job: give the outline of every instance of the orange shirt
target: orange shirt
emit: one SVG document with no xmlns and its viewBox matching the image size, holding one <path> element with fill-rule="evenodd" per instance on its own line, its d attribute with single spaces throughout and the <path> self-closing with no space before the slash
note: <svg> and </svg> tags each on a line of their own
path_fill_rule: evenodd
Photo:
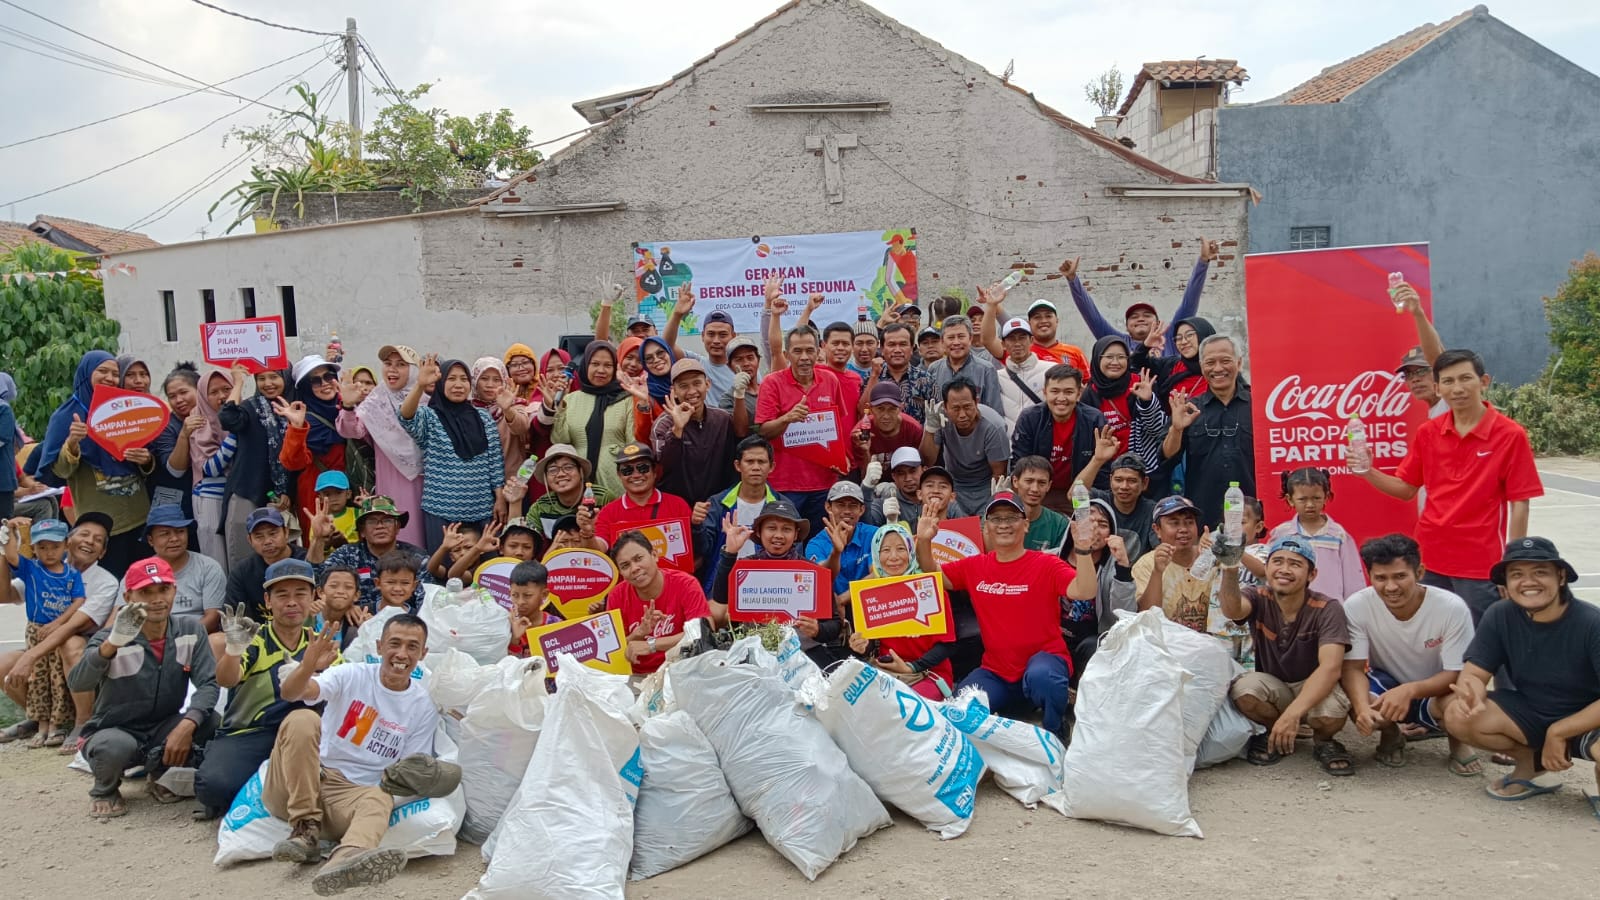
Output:
<svg viewBox="0 0 1600 900">
<path fill-rule="evenodd" d="M 1037 343 L 1032 344 L 1031 349 L 1035 356 L 1043 360 L 1055 363 L 1066 363 L 1077 369 L 1083 374 L 1086 381 L 1090 378 L 1090 371 L 1087 358 L 1082 350 L 1075 346 L 1058 341 L 1053 345 L 1048 346 Z"/>
</svg>

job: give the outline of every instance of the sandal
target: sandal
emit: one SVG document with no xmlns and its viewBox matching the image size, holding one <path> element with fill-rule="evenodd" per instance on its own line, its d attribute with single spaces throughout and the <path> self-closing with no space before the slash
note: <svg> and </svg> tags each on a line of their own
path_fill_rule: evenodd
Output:
<svg viewBox="0 0 1600 900">
<path fill-rule="evenodd" d="M 24 744 L 27 749 L 40 749 L 46 746 L 49 736 L 46 732 L 41 730 Z"/>
<path fill-rule="evenodd" d="M 103 821 L 123 816 L 127 813 L 125 802 L 119 791 L 110 797 L 102 798 L 92 798 L 90 814 L 92 818 Z"/>
<path fill-rule="evenodd" d="M 62 756 L 74 756 L 81 752 L 86 740 L 81 734 L 81 726 L 71 732 L 58 750 L 58 754 Z"/>
<path fill-rule="evenodd" d="M 1484 773 L 1481 754 L 1475 752 L 1464 758 L 1448 757 L 1446 765 L 1447 771 L 1454 775 L 1461 777 L 1475 777 Z"/>
<path fill-rule="evenodd" d="M 1328 741 L 1315 743 L 1313 749 L 1313 757 L 1321 766 L 1324 772 L 1331 776 L 1350 776 L 1355 774 L 1353 759 L 1340 740 L 1334 739 Z"/>
<path fill-rule="evenodd" d="M 151 779 L 147 786 L 147 794 L 158 803 L 163 805 L 176 803 L 185 799 Z"/>
<path fill-rule="evenodd" d="M 1271 749 L 1269 739 L 1269 733 L 1263 733 L 1252 736 L 1248 741 L 1246 759 L 1250 764 L 1258 766 L 1269 766 L 1278 763 L 1282 758 L 1281 754 Z"/>
<path fill-rule="evenodd" d="M 32 737 L 38 732 L 39 728 L 37 721 L 24 719 L 0 731 L 0 744 L 5 744 Z"/>
<path fill-rule="evenodd" d="M 1519 779 L 1506 776 L 1492 780 L 1485 786 L 1486 793 L 1492 798 L 1500 801 L 1517 802 L 1545 794 L 1553 793 L 1562 787 L 1561 782 L 1540 781 L 1550 773 L 1539 773 L 1530 779 Z M 1501 793 L 1506 787 L 1519 786 L 1524 789 L 1514 794 Z"/>
<path fill-rule="evenodd" d="M 1400 768 L 1405 766 L 1406 760 L 1407 743 L 1403 733 L 1396 730 L 1383 732 L 1373 759 L 1381 765 L 1392 768 Z"/>
<path fill-rule="evenodd" d="M 47 748 L 54 748 L 62 746 L 67 739 L 69 732 L 65 729 L 55 729 L 50 732 L 48 736 L 44 741 L 43 746 Z"/>
<path fill-rule="evenodd" d="M 1445 737 L 1446 733 L 1441 729 L 1435 729 L 1416 724 L 1406 723 L 1400 726 L 1401 731 L 1404 735 L 1407 742 L 1425 741 Z"/>
</svg>

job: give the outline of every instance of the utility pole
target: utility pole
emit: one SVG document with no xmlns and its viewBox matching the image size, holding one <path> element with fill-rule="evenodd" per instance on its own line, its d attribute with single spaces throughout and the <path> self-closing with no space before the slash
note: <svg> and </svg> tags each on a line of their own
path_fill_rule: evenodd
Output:
<svg viewBox="0 0 1600 900">
<path fill-rule="evenodd" d="M 361 156 L 361 135 L 359 57 L 359 50 L 356 21 L 353 17 L 346 20 L 346 31 L 343 39 L 344 57 L 344 68 L 346 75 L 348 110 L 348 121 L 352 132 L 351 141 L 351 152 L 352 158 L 359 160 Z"/>
</svg>

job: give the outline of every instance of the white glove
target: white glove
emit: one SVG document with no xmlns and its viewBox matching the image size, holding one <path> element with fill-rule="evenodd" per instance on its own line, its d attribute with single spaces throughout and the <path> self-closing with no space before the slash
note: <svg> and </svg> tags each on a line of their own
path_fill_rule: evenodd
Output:
<svg viewBox="0 0 1600 900">
<path fill-rule="evenodd" d="M 933 401 L 927 406 L 925 428 L 929 430 L 937 431 L 942 430 L 947 420 L 944 412 L 943 403 L 939 401 Z"/>
<path fill-rule="evenodd" d="M 872 489 L 882 480 L 883 468 L 881 461 L 874 459 L 867 464 L 862 482 L 863 488 Z"/>
<path fill-rule="evenodd" d="M 106 643 L 119 648 L 128 644 L 139 634 L 147 618 L 147 611 L 145 603 L 135 602 L 126 605 L 115 616 L 110 634 L 105 640 Z"/>
<path fill-rule="evenodd" d="M 882 507 L 883 515 L 886 523 L 892 523 L 900 520 L 900 505 L 897 497 L 892 491 L 890 495 L 883 500 Z"/>
<path fill-rule="evenodd" d="M 752 380 L 752 376 L 750 373 L 741 371 L 735 375 L 732 387 L 732 396 L 736 399 L 744 399 Z"/>
<path fill-rule="evenodd" d="M 994 478 L 991 485 L 991 494 L 1003 492 L 1008 492 L 1012 490 L 1011 477 L 1007 475 Z"/>
<path fill-rule="evenodd" d="M 875 497 L 886 500 L 895 497 L 897 492 L 895 483 L 891 481 L 879 483 L 874 490 Z"/>
<path fill-rule="evenodd" d="M 221 614 L 221 629 L 224 635 L 226 656 L 242 657 L 261 627 L 247 616 L 245 604 L 241 602 L 231 611 L 225 604 Z"/>
<path fill-rule="evenodd" d="M 0 519 L 0 546 L 8 545 L 10 538 L 10 529 L 8 523 Z"/>
</svg>

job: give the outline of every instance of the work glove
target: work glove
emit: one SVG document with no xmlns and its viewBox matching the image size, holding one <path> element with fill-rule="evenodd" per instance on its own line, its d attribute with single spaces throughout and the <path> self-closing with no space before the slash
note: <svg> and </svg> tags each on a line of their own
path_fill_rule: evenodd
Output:
<svg viewBox="0 0 1600 900">
<path fill-rule="evenodd" d="M 740 372 L 735 375 L 732 386 L 732 396 L 736 399 L 743 399 L 746 395 L 752 380 L 752 375 L 747 372 Z"/>
<path fill-rule="evenodd" d="M 900 520 L 900 505 L 897 496 L 892 493 L 883 500 L 882 507 L 883 515 L 886 523 L 892 523 Z"/>
<path fill-rule="evenodd" d="M 876 459 L 872 459 L 866 466 L 862 482 L 862 486 L 867 489 L 873 489 L 881 480 L 883 472 L 883 467 L 881 462 Z"/>
<path fill-rule="evenodd" d="M 878 483 L 874 489 L 874 495 L 880 499 L 888 499 L 894 497 L 897 493 L 895 483 L 893 481 Z"/>
<path fill-rule="evenodd" d="M 929 404 L 926 410 L 926 417 L 925 428 L 934 431 L 942 430 L 947 421 L 941 401 L 934 401 Z"/>
<path fill-rule="evenodd" d="M 115 616 L 111 630 L 104 642 L 116 647 L 122 647 L 131 642 L 140 632 L 148 616 L 145 603 L 136 602 L 125 605 Z"/>
<path fill-rule="evenodd" d="M 1236 544 L 1230 542 L 1225 533 L 1219 531 L 1215 533 L 1210 550 L 1219 565 L 1231 567 L 1239 565 L 1244 551 L 1243 542 Z"/>
<path fill-rule="evenodd" d="M 1010 475 L 1004 475 L 993 479 L 991 485 L 991 495 L 1003 492 L 1009 492 L 1013 489 Z"/>
<path fill-rule="evenodd" d="M 247 616 L 245 604 L 241 602 L 232 611 L 224 604 L 221 615 L 221 629 L 224 635 L 226 656 L 242 657 L 261 627 Z"/>
</svg>

